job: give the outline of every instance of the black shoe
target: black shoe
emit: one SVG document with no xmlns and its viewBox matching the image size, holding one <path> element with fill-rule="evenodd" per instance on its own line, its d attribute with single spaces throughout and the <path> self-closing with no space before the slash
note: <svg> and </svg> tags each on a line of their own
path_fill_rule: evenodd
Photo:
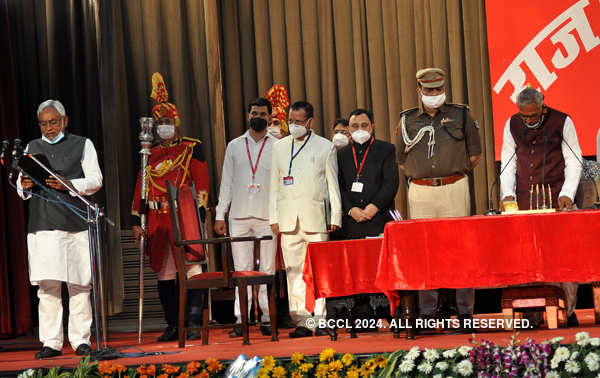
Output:
<svg viewBox="0 0 600 378">
<path fill-rule="evenodd" d="M 281 322 L 278 321 L 278 328 L 289 329 L 294 329 L 296 328 L 296 324 L 291 318 L 287 317 Z"/>
<path fill-rule="evenodd" d="M 579 325 L 579 323 L 576 314 L 573 312 L 572 314 L 568 316 L 567 323 L 568 327 L 578 327 Z"/>
<path fill-rule="evenodd" d="M 236 325 L 229 334 L 229 337 L 232 338 L 242 337 L 242 326 L 240 325 Z"/>
<path fill-rule="evenodd" d="M 272 334 L 272 328 L 270 324 L 264 324 L 259 326 L 260 331 L 263 336 L 271 336 Z"/>
<path fill-rule="evenodd" d="M 316 336 L 328 336 L 329 334 L 327 328 L 316 328 L 314 334 Z"/>
<path fill-rule="evenodd" d="M 295 330 L 289 333 L 289 338 L 294 338 L 309 337 L 313 335 L 313 332 L 311 331 L 307 328 L 302 326 L 298 326 Z"/>
<path fill-rule="evenodd" d="M 75 351 L 75 354 L 79 356 L 83 356 L 90 355 L 91 351 L 91 348 L 89 344 L 87 344 L 83 343 L 78 346 Z"/>
<path fill-rule="evenodd" d="M 178 339 L 178 327 L 168 326 L 164 332 L 161 336 L 159 336 L 157 340 L 160 342 L 164 342 L 173 341 Z"/>
<path fill-rule="evenodd" d="M 38 359 L 50 358 L 58 356 L 62 354 L 62 351 L 52 349 L 52 348 L 44 346 L 41 350 L 40 352 L 36 353 L 35 357 Z"/>
</svg>

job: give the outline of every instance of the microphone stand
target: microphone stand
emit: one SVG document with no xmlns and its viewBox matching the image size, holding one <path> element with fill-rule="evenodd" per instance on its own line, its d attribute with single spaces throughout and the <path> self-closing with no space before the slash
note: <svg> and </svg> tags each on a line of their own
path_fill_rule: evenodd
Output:
<svg viewBox="0 0 600 378">
<path fill-rule="evenodd" d="M 87 211 L 87 217 L 83 216 L 73 209 L 71 204 L 67 203 L 57 194 L 38 181 L 17 165 L 17 169 L 24 175 L 28 176 L 32 181 L 46 192 L 50 194 L 57 200 L 80 218 L 85 221 L 88 226 L 88 232 L 91 270 L 92 294 L 95 309 L 94 314 L 97 350 L 100 352 L 102 343 L 104 349 L 106 349 L 107 330 L 105 308 L 102 270 L 101 247 L 101 239 L 100 218 L 114 227 L 114 222 L 110 220 L 97 204 L 91 202 L 72 187 L 72 185 L 49 169 L 32 154 L 27 154 L 28 157 L 37 164 L 52 177 L 61 183 L 68 191 L 72 195 L 84 203 Z M 100 321 L 98 311 L 100 307 L 102 322 L 102 333 L 100 333 Z"/>
<path fill-rule="evenodd" d="M 548 136 L 546 132 L 544 132 L 543 136 L 544 140 L 543 153 L 542 174 L 542 186 L 543 200 L 542 209 L 546 209 L 545 192 L 545 168 L 546 164 L 547 146 Z M 552 198 L 549 199 L 550 204 L 550 208 L 552 208 Z"/>
</svg>

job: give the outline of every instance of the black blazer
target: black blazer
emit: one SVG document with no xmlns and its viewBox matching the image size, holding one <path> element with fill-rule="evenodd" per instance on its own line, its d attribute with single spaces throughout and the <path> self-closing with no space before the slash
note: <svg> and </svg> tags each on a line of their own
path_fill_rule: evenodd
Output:
<svg viewBox="0 0 600 378">
<path fill-rule="evenodd" d="M 363 157 L 370 141 L 366 142 L 362 146 L 353 142 L 337 152 L 339 185 L 341 193 L 343 215 L 341 232 L 346 239 L 361 238 L 368 236 L 376 236 L 383 232 L 386 223 L 392 219 L 388 211 L 394 208 L 394 200 L 399 184 L 399 174 L 396 159 L 395 146 L 390 143 L 375 139 L 371 146 L 359 179 L 363 185 L 363 189 L 361 193 L 351 191 L 352 185 L 356 180 L 357 167 L 355 165 L 352 146 L 356 149 L 358 166 L 360 166 Z M 348 215 L 349 210 L 354 207 L 364 208 L 370 203 L 374 204 L 380 210 L 370 221 L 358 223 Z"/>
</svg>

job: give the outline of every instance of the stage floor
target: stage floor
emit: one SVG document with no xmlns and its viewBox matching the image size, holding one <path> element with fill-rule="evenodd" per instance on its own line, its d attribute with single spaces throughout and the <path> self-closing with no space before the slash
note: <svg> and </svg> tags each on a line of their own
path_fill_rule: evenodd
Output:
<svg viewBox="0 0 600 378">
<path fill-rule="evenodd" d="M 306 355 L 316 355 L 326 348 L 332 348 L 341 353 L 352 353 L 357 354 L 395 351 L 399 349 L 409 349 L 414 346 L 422 348 L 450 348 L 469 344 L 470 335 L 458 335 L 436 334 L 420 335 L 414 340 L 406 340 L 403 332 L 400 339 L 394 339 L 389 330 L 359 334 L 357 339 L 350 339 L 350 335 L 344 332 L 340 333 L 337 342 L 330 341 L 329 337 L 313 337 L 297 339 L 289 339 L 289 329 L 280 329 L 278 342 L 271 342 L 269 337 L 261 335 L 257 327 L 251 327 L 250 346 L 243 346 L 240 338 L 232 339 L 228 337 L 229 329 L 210 330 L 208 346 L 202 346 L 200 340 L 188 341 L 184 349 L 178 349 L 176 341 L 163 343 L 155 342 L 159 333 L 144 333 L 142 344 L 137 345 L 137 333 L 117 333 L 109 335 L 108 345 L 123 353 L 160 352 L 165 353 L 153 356 L 120 358 L 111 361 L 129 366 L 148 364 L 172 363 L 204 360 L 211 357 L 221 360 L 230 360 L 243 353 L 248 357 L 272 355 L 276 357 L 288 357 L 295 352 L 300 352 Z M 63 355 L 53 359 L 36 360 L 34 356 L 41 346 L 37 340 L 29 336 L 10 340 L 0 340 L 0 376 L 6 376 L 6 372 L 12 372 L 32 368 L 60 366 L 66 367 L 76 365 L 80 359 L 69 345 L 63 348 Z M 593 309 L 576 310 L 580 326 L 575 328 L 562 328 L 551 330 L 543 329 L 520 331 L 518 338 L 525 344 L 527 337 L 539 342 L 558 336 L 565 336 L 565 343 L 573 342 L 576 332 L 587 331 L 593 337 L 600 337 L 600 325 L 595 325 Z M 506 346 L 510 341 L 513 332 L 496 330 L 476 333 L 477 340 L 485 339 Z M 501 314 L 476 315 L 476 318 L 500 318 Z"/>
</svg>

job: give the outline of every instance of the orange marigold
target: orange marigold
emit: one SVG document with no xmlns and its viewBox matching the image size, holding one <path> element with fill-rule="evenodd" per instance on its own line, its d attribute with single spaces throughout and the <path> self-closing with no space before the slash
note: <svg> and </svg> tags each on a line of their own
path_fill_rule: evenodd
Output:
<svg viewBox="0 0 600 378">
<path fill-rule="evenodd" d="M 221 363 L 216 359 L 212 358 L 209 358 L 205 361 L 207 365 L 207 370 L 212 373 L 216 372 L 221 371 L 223 367 Z"/>
<path fill-rule="evenodd" d="M 146 370 L 146 374 L 151 375 L 155 375 L 156 371 L 157 370 L 155 365 L 153 364 L 152 364 L 148 366 Z"/>
<path fill-rule="evenodd" d="M 205 369 L 204 369 L 200 372 L 201 373 L 195 376 L 198 378 L 208 378 L 210 377 L 210 373 Z"/>
<path fill-rule="evenodd" d="M 165 373 L 162 374 L 157 377 L 158 378 L 169 378 L 169 375 Z"/>
<path fill-rule="evenodd" d="M 107 361 L 103 361 L 98 364 L 98 372 L 103 375 L 112 375 L 112 374 L 114 371 L 111 363 Z"/>
<path fill-rule="evenodd" d="M 114 367 L 119 374 L 120 374 L 126 371 L 127 369 L 125 365 L 119 364 L 115 364 Z"/>
<path fill-rule="evenodd" d="M 201 365 L 199 362 L 195 361 L 190 361 L 186 366 L 186 373 L 190 373 L 191 374 L 196 373 L 198 372 Z"/>
<path fill-rule="evenodd" d="M 189 378 L 189 374 L 185 373 L 181 373 L 175 378 Z"/>
<path fill-rule="evenodd" d="M 303 374 L 298 370 L 297 370 L 292 373 L 292 378 L 303 378 Z"/>
<path fill-rule="evenodd" d="M 179 372 L 180 368 L 169 364 L 162 364 L 161 368 L 163 372 L 168 374 L 169 375 L 173 375 Z"/>
<path fill-rule="evenodd" d="M 141 375 L 143 375 L 147 374 L 147 369 L 145 365 L 142 365 L 140 366 L 135 370 Z"/>
</svg>

